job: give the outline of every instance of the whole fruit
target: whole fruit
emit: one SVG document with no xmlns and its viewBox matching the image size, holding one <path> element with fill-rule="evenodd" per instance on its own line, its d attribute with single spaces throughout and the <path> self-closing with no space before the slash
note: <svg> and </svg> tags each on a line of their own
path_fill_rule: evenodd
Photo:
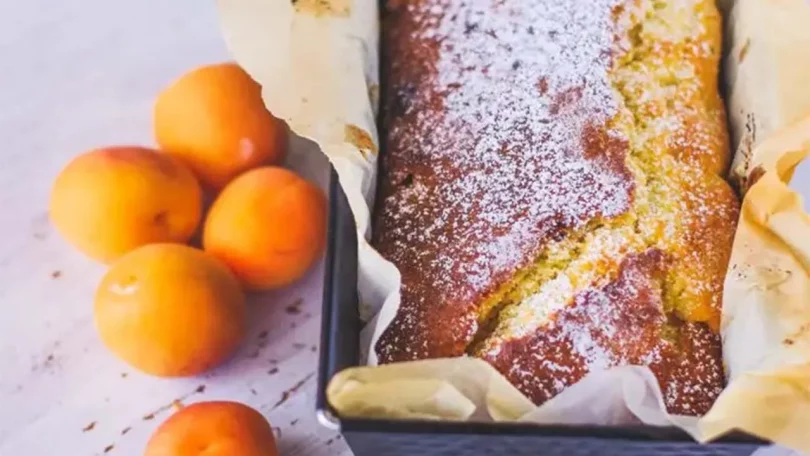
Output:
<svg viewBox="0 0 810 456">
<path fill-rule="evenodd" d="M 103 342 L 111 351 L 133 367 L 151 375 L 167 377 L 187 376 L 199 374 L 221 363 L 233 353 L 244 336 L 246 325 L 246 309 L 245 298 L 239 283 L 225 265 L 201 251 L 188 246 L 173 244 L 153 244 L 133 251 L 116 261 L 104 277 L 96 292 L 94 312 L 96 326 Z"/>
<path fill-rule="evenodd" d="M 108 262 L 138 247 L 151 243 L 168 242 L 185 243 L 191 238 L 199 224 L 202 212 L 202 192 L 193 174 L 178 160 L 148 148 L 121 146 L 93 150 L 76 157 L 60 172 L 52 187 L 49 211 L 51 219 L 57 230 L 67 241 L 92 258 Z"/>
<path fill-rule="evenodd" d="M 156 139 L 162 150 L 184 161 L 205 185 L 218 190 L 242 172 L 259 166 L 281 163 L 286 155 L 288 132 L 286 124 L 272 115 L 266 108 L 262 99 L 261 88 L 244 70 L 233 62 L 201 67 L 184 75 L 160 94 L 154 107 L 154 126 Z"/>
<path fill-rule="evenodd" d="M 285 286 L 301 278 L 322 253 L 325 245 L 326 233 L 327 202 L 323 192 L 317 187 L 290 171 L 275 167 L 265 167 L 250 171 L 240 176 L 225 188 L 214 202 L 205 221 L 203 235 L 204 250 L 227 264 L 248 289 L 273 289 Z"/>
<path fill-rule="evenodd" d="M 148 442 L 144 456 L 279 456 L 271 426 L 259 412 L 241 403 L 221 401 L 196 403 L 183 408 L 168 419 L 158 428 Z"/>
</svg>

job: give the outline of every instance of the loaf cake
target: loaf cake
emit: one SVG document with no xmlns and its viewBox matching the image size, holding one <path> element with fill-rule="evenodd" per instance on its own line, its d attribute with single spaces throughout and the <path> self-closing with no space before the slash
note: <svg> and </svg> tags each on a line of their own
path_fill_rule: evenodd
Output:
<svg viewBox="0 0 810 456">
<path fill-rule="evenodd" d="M 722 289 L 739 209 L 737 196 L 722 177 L 730 159 L 724 109 L 717 87 L 721 42 L 721 18 L 712 0 L 388 0 L 383 3 L 382 131 L 384 139 L 372 243 L 380 253 L 397 266 L 402 276 L 400 308 L 373 348 L 382 363 L 442 357 L 473 356 L 486 360 L 538 405 L 590 373 L 621 365 L 648 365 L 659 380 L 669 412 L 698 416 L 709 409 L 724 385 L 719 330 Z"/>
</svg>

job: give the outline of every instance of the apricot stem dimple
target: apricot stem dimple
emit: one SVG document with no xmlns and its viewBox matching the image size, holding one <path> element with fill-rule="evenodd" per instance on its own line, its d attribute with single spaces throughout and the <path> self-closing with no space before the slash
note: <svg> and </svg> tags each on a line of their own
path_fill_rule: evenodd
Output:
<svg viewBox="0 0 810 456">
<path fill-rule="evenodd" d="M 167 211 L 161 211 L 154 215 L 153 220 L 154 223 L 159 225 L 163 225 L 167 224 L 168 219 L 168 215 Z"/>
</svg>

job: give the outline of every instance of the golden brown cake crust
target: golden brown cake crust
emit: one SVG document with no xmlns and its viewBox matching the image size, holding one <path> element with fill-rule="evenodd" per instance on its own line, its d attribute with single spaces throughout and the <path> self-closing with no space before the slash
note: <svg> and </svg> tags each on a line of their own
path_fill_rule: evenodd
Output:
<svg viewBox="0 0 810 456">
<path fill-rule="evenodd" d="M 581 379 L 590 372 L 623 365 L 648 365 L 659 380 L 670 413 L 695 415 L 707 412 L 722 389 L 724 382 L 719 338 L 704 325 L 683 322 L 666 316 L 661 291 L 669 260 L 659 249 L 625 257 L 616 279 L 597 289 L 590 289 L 576 295 L 572 304 L 559 312 L 551 325 L 543 330 L 505 343 L 495 352 L 486 353 L 482 356 L 536 403 L 542 403 Z"/>
<path fill-rule="evenodd" d="M 649 365 L 657 376 L 671 412 L 692 414 L 705 413 L 723 384 L 717 329 L 723 282 L 738 214 L 738 200 L 720 174 L 728 161 L 725 115 L 717 90 L 720 38 L 719 17 L 712 0 L 481 0 L 390 0 L 384 3 L 382 125 L 384 141 L 372 244 L 402 272 L 401 306 L 374 348 L 381 363 L 470 354 L 489 361 L 538 404 L 593 370 L 624 364 Z M 589 359 L 591 347 L 604 355 L 598 360 Z"/>
<path fill-rule="evenodd" d="M 546 242 L 599 217 L 613 217 L 628 210 L 633 183 L 624 164 L 627 142 L 605 128 L 617 107 L 604 75 L 611 63 L 609 50 L 612 39 L 606 20 L 587 13 L 578 19 L 570 5 L 550 7 L 546 13 L 532 4 L 567 3 L 507 1 L 510 11 L 486 17 L 484 8 L 468 7 L 456 0 L 450 8 L 438 8 L 438 1 L 387 2 L 383 25 L 386 65 L 384 103 L 386 140 L 374 242 L 377 249 L 403 272 L 402 309 L 378 346 L 381 359 L 389 361 L 461 355 L 478 329 L 478 303 L 536 256 Z M 568 21 L 568 27 L 591 31 L 595 42 L 585 45 L 560 38 L 550 41 L 560 47 L 549 53 L 540 37 L 549 32 L 541 24 L 549 25 L 551 12 Z M 558 71 L 548 72 L 547 65 L 559 65 Z"/>
</svg>

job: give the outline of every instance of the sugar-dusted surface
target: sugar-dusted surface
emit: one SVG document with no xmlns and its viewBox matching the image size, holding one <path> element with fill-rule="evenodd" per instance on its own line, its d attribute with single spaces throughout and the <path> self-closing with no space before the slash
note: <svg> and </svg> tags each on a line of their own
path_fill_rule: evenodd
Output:
<svg viewBox="0 0 810 456">
<path fill-rule="evenodd" d="M 493 333 L 475 352 L 494 363 L 536 401 L 542 401 L 559 391 L 549 389 L 548 380 L 559 388 L 577 381 L 582 373 L 628 363 L 650 366 L 661 381 L 669 410 L 692 414 L 705 413 L 723 384 L 718 337 L 702 325 L 683 322 L 704 322 L 717 329 L 723 282 L 738 212 L 738 203 L 728 184 L 718 177 L 712 164 L 724 160 L 725 133 L 722 124 L 708 114 L 717 109 L 713 78 L 717 76 L 717 55 L 700 51 L 719 41 L 719 29 L 710 34 L 711 14 L 703 0 L 672 0 L 666 5 L 641 2 L 639 10 L 627 9 L 621 14 L 627 16 L 629 48 L 611 72 L 611 80 L 621 97 L 620 113 L 629 112 L 632 121 L 625 125 L 632 145 L 627 160 L 636 180 L 636 194 L 627 216 L 615 224 L 596 228 L 577 248 L 578 254 L 556 277 L 540 286 L 539 292 L 502 311 Z M 645 273 L 657 276 L 657 285 L 641 296 L 626 284 L 627 261 L 649 251 L 662 252 L 658 273 L 651 269 Z M 681 135 L 689 122 L 700 124 L 703 130 L 717 130 L 715 135 L 695 135 L 679 140 L 689 153 L 672 146 L 670 136 Z M 644 319 L 648 314 L 622 303 L 627 300 L 655 302 L 664 320 Z M 572 313 L 582 312 L 582 296 L 588 296 L 586 311 L 611 318 L 573 319 L 575 323 L 559 327 L 561 321 L 571 321 Z M 541 355 L 541 345 L 547 344 L 567 354 L 567 358 Z M 619 329 L 629 321 L 639 326 L 633 334 L 621 335 Z M 553 372 L 576 369 L 576 375 L 538 375 L 539 370 Z M 549 294 L 546 290 L 560 291 L 557 282 L 578 284 L 561 293 Z M 638 333 L 661 344 L 646 346 L 634 338 Z M 627 356 L 625 348 L 637 347 L 644 356 Z M 675 35 L 656 26 L 663 22 L 677 29 Z M 604 342 L 615 338 L 619 345 L 606 346 Z M 602 337 L 593 338 L 594 327 L 601 331 Z M 662 118 L 671 131 L 661 130 Z M 551 246 L 550 252 L 571 245 Z M 606 300 L 605 287 L 614 287 Z M 542 367 L 530 359 L 543 358 Z M 653 264 L 642 265 L 637 275 Z M 688 16 L 674 6 L 693 13 Z"/>
<path fill-rule="evenodd" d="M 608 78 L 614 34 L 611 18 L 615 0 L 593 0 L 585 9 L 577 2 L 505 0 L 479 2 L 423 0 L 389 3 L 384 23 L 388 67 L 384 109 L 387 138 L 382 171 L 385 177 L 377 214 L 375 246 L 403 273 L 402 308 L 377 347 L 382 360 L 389 361 L 462 354 L 476 332 L 479 316 L 476 304 L 531 261 L 546 244 L 595 219 L 616 217 L 626 211 L 632 199 L 632 179 L 624 163 L 627 139 L 605 125 L 616 114 L 617 102 Z"/>
<path fill-rule="evenodd" d="M 482 355 L 526 394 L 537 402 L 544 402 L 581 379 L 590 372 L 628 364 L 649 366 L 659 380 L 669 412 L 680 414 L 703 414 L 709 409 L 725 384 L 720 354 L 720 339 L 704 325 L 681 322 L 671 318 L 666 313 L 661 291 L 668 266 L 668 258 L 659 250 L 649 250 L 640 254 L 629 254 L 620 265 L 617 278 L 600 287 L 586 290 L 575 295 L 571 303 L 557 312 L 554 319 L 542 330 L 508 340 L 499 346 L 500 350 Z"/>
<path fill-rule="evenodd" d="M 711 0 L 625 1 L 569 2 L 445 2 L 435 10 L 430 2 L 399 4 L 389 12 L 387 46 L 391 58 L 386 125 L 389 130 L 376 240 L 378 247 L 403 273 L 402 306 L 376 348 L 383 362 L 469 353 L 488 359 L 535 401 L 542 402 L 591 371 L 628 363 L 648 365 L 659 375 L 670 410 L 696 414 L 706 411 L 723 384 L 718 337 L 707 327 L 717 327 L 722 286 L 738 210 L 735 194 L 719 176 L 728 156 L 723 107 L 716 90 L 720 37 L 719 18 Z M 637 260 L 655 254 L 656 260 Z"/>
</svg>

